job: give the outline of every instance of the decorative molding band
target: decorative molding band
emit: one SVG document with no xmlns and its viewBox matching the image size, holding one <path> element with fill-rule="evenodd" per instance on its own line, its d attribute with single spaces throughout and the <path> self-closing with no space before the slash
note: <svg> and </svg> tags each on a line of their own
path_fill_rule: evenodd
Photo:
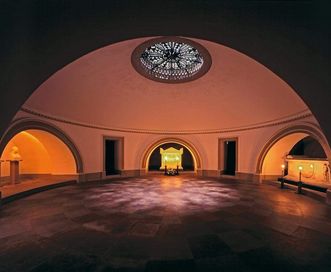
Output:
<svg viewBox="0 0 331 272">
<path fill-rule="evenodd" d="M 314 115 L 307 109 L 297 113 L 293 115 L 265 122 L 258 123 L 243 127 L 228 128 L 222 129 L 198 130 L 169 131 L 154 130 L 150 130 L 127 128 L 107 127 L 98 125 L 94 125 L 76 121 L 64 119 L 63 118 L 51 116 L 22 106 L 21 111 L 38 117 L 43 118 L 50 120 L 68 124 L 78 126 L 95 129 L 102 130 L 131 133 L 147 134 L 168 135 L 172 135 L 177 134 L 181 135 L 196 134 L 218 134 L 251 130 L 264 128 L 268 127 L 277 126 L 304 119 L 308 117 L 312 117 Z"/>
</svg>

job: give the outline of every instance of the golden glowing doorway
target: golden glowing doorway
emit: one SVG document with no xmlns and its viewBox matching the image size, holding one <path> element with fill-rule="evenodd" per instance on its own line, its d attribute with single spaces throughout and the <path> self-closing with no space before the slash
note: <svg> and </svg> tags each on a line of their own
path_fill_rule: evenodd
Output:
<svg viewBox="0 0 331 272">
<path fill-rule="evenodd" d="M 201 166 L 201 162 L 200 157 L 195 148 L 191 145 L 179 139 L 174 139 L 170 138 L 161 140 L 152 145 L 145 153 L 142 163 L 143 163 L 143 168 L 146 169 L 146 172 L 151 171 L 164 171 L 166 165 L 168 169 L 177 169 L 177 162 L 178 164 L 178 170 L 189 172 L 195 172 L 199 170 Z"/>
<path fill-rule="evenodd" d="M 177 149 L 173 147 L 171 147 L 167 149 L 160 148 L 161 160 L 161 165 L 160 170 L 164 170 L 165 168 L 170 169 L 177 169 L 183 170 L 182 163 L 183 148 Z"/>
</svg>

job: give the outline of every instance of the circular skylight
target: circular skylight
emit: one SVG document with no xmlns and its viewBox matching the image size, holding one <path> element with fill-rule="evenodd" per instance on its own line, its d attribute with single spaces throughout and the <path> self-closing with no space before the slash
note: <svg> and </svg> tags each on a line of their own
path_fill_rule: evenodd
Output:
<svg viewBox="0 0 331 272">
<path fill-rule="evenodd" d="M 190 40 L 177 37 L 163 37 L 161 38 L 153 39 L 143 43 L 135 49 L 132 55 L 132 63 L 138 72 L 148 78 L 158 81 L 170 83 L 183 82 L 189 81 L 198 78 L 207 72 L 211 64 L 210 56 L 207 50 L 197 43 Z"/>
</svg>

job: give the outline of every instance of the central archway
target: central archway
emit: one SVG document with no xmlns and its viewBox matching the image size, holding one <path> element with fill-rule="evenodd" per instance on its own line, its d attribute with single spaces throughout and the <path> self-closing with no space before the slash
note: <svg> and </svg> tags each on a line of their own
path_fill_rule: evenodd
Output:
<svg viewBox="0 0 331 272">
<path fill-rule="evenodd" d="M 165 138 L 156 142 L 149 146 L 143 156 L 142 163 L 142 168 L 145 172 L 146 174 L 149 170 L 149 164 L 151 155 L 155 149 L 165 144 L 177 144 L 181 145 L 187 149 L 191 155 L 193 159 L 194 168 L 194 172 L 197 173 L 202 168 L 201 165 L 201 158 L 196 148 L 190 143 L 184 140 L 177 138 Z"/>
</svg>

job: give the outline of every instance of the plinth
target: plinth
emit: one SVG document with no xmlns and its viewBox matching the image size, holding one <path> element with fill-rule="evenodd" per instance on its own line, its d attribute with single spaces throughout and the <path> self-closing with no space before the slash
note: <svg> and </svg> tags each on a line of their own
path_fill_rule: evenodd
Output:
<svg viewBox="0 0 331 272">
<path fill-rule="evenodd" d="M 23 161 L 21 160 L 8 160 L 10 163 L 10 180 L 12 184 L 16 184 L 19 183 L 19 165 L 20 161 Z"/>
</svg>

